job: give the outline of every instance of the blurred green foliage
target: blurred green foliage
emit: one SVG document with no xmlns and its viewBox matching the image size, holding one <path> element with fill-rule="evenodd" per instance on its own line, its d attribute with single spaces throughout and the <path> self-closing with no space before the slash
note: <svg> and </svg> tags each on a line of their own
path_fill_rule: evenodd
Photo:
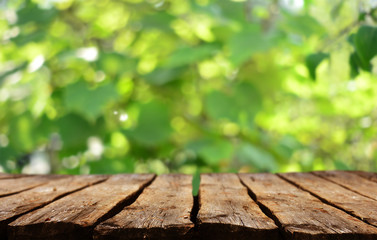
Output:
<svg viewBox="0 0 377 240">
<path fill-rule="evenodd" d="M 0 170 L 8 172 L 103 173 L 134 172 L 180 172 L 198 175 L 199 172 L 303 171 L 329 169 L 350 169 L 377 170 L 377 26 L 376 1 L 247 0 L 241 1 L 190 0 L 13 0 L 0 2 Z"/>
</svg>

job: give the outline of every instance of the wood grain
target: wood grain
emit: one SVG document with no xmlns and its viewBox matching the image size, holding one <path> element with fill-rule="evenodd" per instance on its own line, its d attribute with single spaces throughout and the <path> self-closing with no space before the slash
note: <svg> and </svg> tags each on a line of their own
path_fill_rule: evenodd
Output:
<svg viewBox="0 0 377 240">
<path fill-rule="evenodd" d="M 8 225 L 8 231 L 9 239 L 73 239 L 89 239 L 91 236 L 91 230 L 96 223 L 113 209 L 133 197 L 147 184 L 155 177 L 151 174 L 148 175 L 125 174 L 121 175 L 114 175 L 104 182 L 84 189 L 64 197 L 44 207 L 22 216 Z"/>
<path fill-rule="evenodd" d="M 46 184 L 20 193 L 13 195 L 1 198 L 0 211 L 0 239 L 4 239 L 6 229 L 6 225 L 16 217 L 21 215 L 32 210 L 45 205 L 53 201 L 57 198 L 71 192 L 93 184 L 106 179 L 107 178 L 103 176 L 99 176 L 90 175 L 86 176 L 79 176 L 65 177 L 60 179 L 56 179 L 56 177 L 51 177 L 55 180 L 49 180 Z"/>
<path fill-rule="evenodd" d="M 123 209 L 120 213 L 100 224 L 95 229 L 94 239 L 184 239 L 191 238 L 189 231 L 195 226 L 190 220 L 190 214 L 193 207 L 192 184 L 191 185 L 192 177 L 188 175 L 182 175 L 175 174 L 171 175 L 161 175 L 148 187 L 143 192 L 137 200 L 131 205 Z"/>
<path fill-rule="evenodd" d="M 279 234 L 278 229 L 274 222 L 263 213 L 259 207 L 248 194 L 247 188 L 243 186 L 236 174 L 202 174 L 199 192 L 199 211 L 197 216 L 199 235 L 202 239 L 279 239 Z"/>
<path fill-rule="evenodd" d="M 55 175 L 57 176 L 49 176 L 51 177 L 41 176 L 27 177 L 17 178 L 1 179 L 0 182 L 0 197 L 1 197 L 17 193 L 48 183 L 49 180 L 57 179 L 66 177 L 68 176 L 61 176 Z"/>
<path fill-rule="evenodd" d="M 351 172 L 331 171 L 324 171 L 320 172 L 313 172 L 313 174 L 334 182 L 346 188 L 365 196 L 375 200 L 377 200 L 377 182 L 374 182 L 366 179 L 356 174 Z"/>
<path fill-rule="evenodd" d="M 10 179 L 24 177 L 34 176 L 35 175 L 21 174 L 12 174 L 4 173 L 0 173 L 0 179 Z"/>
<path fill-rule="evenodd" d="M 277 221 L 284 231 L 284 234 L 287 239 L 300 239 L 304 240 L 309 239 L 313 240 L 320 239 L 377 239 L 377 229 L 346 213 L 338 209 L 323 203 L 317 198 L 302 190 L 273 174 L 240 174 L 239 176 L 246 186 L 255 194 L 257 201 L 265 207 L 267 212 Z"/>
<path fill-rule="evenodd" d="M 313 194 L 323 200 L 353 215 L 358 217 L 363 220 L 377 227 L 377 205 L 376 201 L 358 194 L 342 187 L 337 184 L 328 181 L 312 174 L 304 173 L 288 173 L 279 175 L 288 180 L 303 189 Z"/>
<path fill-rule="evenodd" d="M 377 173 L 371 172 L 357 171 L 353 171 L 353 173 L 365 178 L 372 181 L 377 182 Z"/>
</svg>

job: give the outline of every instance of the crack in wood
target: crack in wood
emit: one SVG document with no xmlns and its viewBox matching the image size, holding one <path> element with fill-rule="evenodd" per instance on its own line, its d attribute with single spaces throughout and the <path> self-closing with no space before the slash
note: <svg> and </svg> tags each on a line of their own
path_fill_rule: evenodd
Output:
<svg viewBox="0 0 377 240">
<path fill-rule="evenodd" d="M 276 174 L 277 176 L 301 190 L 307 192 L 319 200 L 323 203 L 329 205 L 338 209 L 350 215 L 351 216 L 356 218 L 373 227 L 377 227 L 376 225 L 374 225 L 367 221 L 363 218 L 357 215 L 350 211 L 349 211 L 342 207 L 330 202 L 324 198 L 317 194 L 294 182 L 284 176 L 285 175 L 280 174 Z M 322 177 L 321 178 L 325 180 L 333 183 L 339 186 L 340 187 L 344 187 L 334 182 Z M 351 192 L 351 190 L 347 188 L 345 188 L 343 189 L 350 190 Z M 357 194 L 359 193 L 352 191 Z M 314 175 L 315 176 L 319 177 L 320 176 Z"/>
<path fill-rule="evenodd" d="M 5 233 L 6 231 L 7 225 L 14 221 L 20 217 L 42 208 L 49 204 L 69 195 L 82 190 L 91 186 L 93 186 L 101 183 L 107 180 L 107 178 L 105 178 L 98 181 L 73 190 L 62 194 L 54 198 L 50 201 L 45 202 L 39 205 L 19 214 L 17 214 L 5 220 L 1 221 L 0 222 L 0 240 L 7 240 L 8 238 L 7 234 Z M 40 187 L 44 187 L 48 184 L 44 184 L 42 185 L 28 190 L 28 191 L 32 191 L 37 188 Z M 53 183 L 55 182 L 50 182 Z M 14 196 L 9 196 L 12 197 Z"/>
<path fill-rule="evenodd" d="M 284 238 L 289 239 L 376 239 L 377 233 L 377 229 L 333 206 L 326 204 L 308 192 L 301 189 L 275 174 L 259 173 L 261 174 L 239 174 L 242 181 L 255 194 L 250 194 L 267 209 L 265 211 L 272 219 L 274 215 L 278 220 L 277 225 L 284 230 Z"/>
<path fill-rule="evenodd" d="M 338 185 L 341 187 L 358 194 L 360 195 L 371 199 L 377 201 L 377 199 L 376 197 L 374 198 L 368 195 L 354 189 L 350 187 L 345 184 L 340 183 L 331 179 L 328 177 L 324 176 L 321 174 L 314 172 L 309 173 L 312 174 L 316 176 L 321 178 Z M 368 179 L 370 182 L 375 184 L 377 182 L 372 181 Z M 356 176 L 360 177 L 360 176 L 356 174 Z M 321 173 L 323 173 L 322 171 Z M 362 176 L 361 178 L 363 178 Z"/>
<path fill-rule="evenodd" d="M 149 185 L 151 185 L 154 180 L 156 179 L 156 175 L 154 175 L 152 179 L 141 187 L 138 191 L 126 198 L 122 201 L 120 202 L 112 209 L 107 213 L 100 218 L 94 223 L 92 227 L 92 231 L 99 223 L 103 222 L 119 213 L 121 211 L 127 206 L 129 206 L 137 200 L 137 199 Z"/>
<path fill-rule="evenodd" d="M 369 172 L 357 171 L 352 171 L 352 173 L 357 175 L 363 178 L 373 182 L 377 182 L 377 174 L 373 172 Z"/>
<path fill-rule="evenodd" d="M 191 185 L 191 176 L 187 175 L 172 174 L 170 175 L 159 175 L 156 179 L 133 204 L 123 209 L 117 214 L 96 226 L 94 230 L 94 239 L 140 239 L 144 238 L 149 239 L 192 239 L 190 232 L 194 226 L 193 222 L 189 219 L 193 206 L 193 200 Z M 140 209 L 145 209 L 145 211 L 140 211 Z"/>
<path fill-rule="evenodd" d="M 240 181 L 242 185 L 246 187 L 249 195 L 252 200 L 256 203 L 264 214 L 269 218 L 274 221 L 279 230 L 279 235 L 281 239 L 284 239 L 289 240 L 285 237 L 284 232 L 284 228 L 279 220 L 267 206 L 258 201 L 256 194 L 243 182 L 241 178 L 239 178 Z"/>
<path fill-rule="evenodd" d="M 82 213 L 79 208 L 67 223 L 65 220 L 54 222 L 59 224 L 72 224 L 68 227 L 58 226 L 59 230 L 51 238 L 68 239 L 65 234 L 85 236 L 80 239 L 93 239 L 95 232 L 102 231 L 102 239 L 108 239 L 106 231 L 121 227 L 123 232 L 119 232 L 119 239 L 133 239 L 140 234 L 134 232 L 130 235 L 129 229 L 140 232 L 146 239 L 159 239 L 155 236 L 170 238 L 206 239 L 207 230 L 216 235 L 218 239 L 248 239 L 254 235 L 257 239 L 268 239 L 262 237 L 275 231 L 274 239 L 374 239 L 377 234 L 376 215 L 372 214 L 369 219 L 367 213 L 355 205 L 360 200 L 368 206 L 376 200 L 344 186 L 337 181 L 333 181 L 313 173 L 302 173 L 296 180 L 296 174 L 264 174 L 244 174 L 223 174 L 203 175 L 202 194 L 190 197 L 187 181 L 180 185 L 179 175 L 176 179 L 164 180 L 155 184 L 156 176 L 152 177 L 131 194 L 126 197 L 118 197 L 118 201 L 109 205 L 107 190 L 114 186 L 109 183 L 100 201 L 96 198 L 87 198 L 80 194 L 83 206 L 89 207 L 88 211 Z M 1 222 L 11 227 L 14 223 L 8 224 L 15 220 L 19 222 L 21 215 L 26 224 L 39 224 L 38 228 L 53 228 L 55 215 L 69 210 L 61 207 L 61 211 L 53 212 L 60 203 L 46 209 L 43 214 L 38 215 L 42 221 L 29 221 L 25 215 L 38 210 L 62 198 L 106 181 L 106 179 L 97 182 L 60 195 L 52 200 Z M 93 221 L 86 222 L 86 214 L 92 214 L 95 209 L 100 210 L 107 206 Z M 143 217 L 147 220 L 145 226 L 138 229 L 134 226 L 134 221 L 141 221 Z M 260 219 L 271 223 L 273 228 L 263 228 Z M 42 186 L 37 186 L 11 195 L 21 194 Z M 46 235 L 40 236 L 34 231 L 32 239 L 41 239 Z M 261 214 L 255 216 L 250 211 L 251 206 Z M 123 225 L 118 223 L 128 216 L 130 221 L 125 221 Z M 118 194 L 124 191 L 123 187 L 119 186 Z M 0 234 L 0 239 L 7 239 L 6 235 Z M 359 176 L 367 181 L 374 182 L 366 177 Z M 20 229 L 12 228 L 12 234 Z M 264 231 L 266 235 L 258 235 L 260 231 Z M 367 183 L 361 191 L 366 192 Z M 173 219 L 179 219 L 183 222 L 178 223 Z M 350 186 L 354 187 L 350 181 L 346 181 Z M 144 194 L 149 196 L 144 200 Z M 324 184 L 327 188 L 320 188 Z M 69 204 L 62 204 L 69 208 Z M 368 209 L 373 212 L 375 208 Z M 22 234 L 17 239 L 22 239 Z M 103 200 L 107 204 L 101 204 Z M 186 193 L 185 197 L 180 195 Z M 12 196 L 0 198 L 5 199 Z"/>
</svg>

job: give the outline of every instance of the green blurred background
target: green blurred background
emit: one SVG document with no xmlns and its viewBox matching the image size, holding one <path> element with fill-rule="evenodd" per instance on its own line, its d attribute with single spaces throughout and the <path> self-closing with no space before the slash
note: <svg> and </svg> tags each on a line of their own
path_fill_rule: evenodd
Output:
<svg viewBox="0 0 377 240">
<path fill-rule="evenodd" d="M 334 169 L 354 169 L 376 171 L 377 165 L 377 54 L 376 1 L 338 0 L 249 0 L 243 1 L 209 0 L 1 0 L 0 8 L 0 172 L 87 174 L 91 173 L 150 172 L 160 173 L 178 172 L 192 174 L 203 172 L 274 172 Z"/>
</svg>

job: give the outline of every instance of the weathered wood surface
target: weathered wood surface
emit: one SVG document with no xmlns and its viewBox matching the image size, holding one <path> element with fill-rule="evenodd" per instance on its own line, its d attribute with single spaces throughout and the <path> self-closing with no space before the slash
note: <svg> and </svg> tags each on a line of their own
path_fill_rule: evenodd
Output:
<svg viewBox="0 0 377 240">
<path fill-rule="evenodd" d="M 350 172 L 330 171 L 325 171 L 321 172 L 314 172 L 315 175 L 322 177 L 328 180 L 336 183 L 355 192 L 375 200 L 377 200 L 377 182 L 369 181 L 365 181 L 365 178 L 362 177 Z"/>
<path fill-rule="evenodd" d="M 255 195 L 258 202 L 262 204 L 271 217 L 277 221 L 283 231 L 284 235 L 287 239 L 377 239 L 377 228 L 373 227 L 354 217 L 338 209 L 323 203 L 317 198 L 302 190 L 273 174 L 240 174 L 240 178 L 244 183 Z"/>
<path fill-rule="evenodd" d="M 278 229 L 274 222 L 264 214 L 258 206 L 250 197 L 246 188 L 241 183 L 236 174 L 202 174 L 199 192 L 199 210 L 197 218 L 199 234 L 203 239 L 279 239 Z"/>
<path fill-rule="evenodd" d="M 1 197 L 17 193 L 39 186 L 46 184 L 52 177 L 59 178 L 63 178 L 67 176 L 48 176 L 50 177 L 42 176 L 34 176 L 32 177 L 28 177 L 24 179 L 14 178 L 12 178 L 0 179 L 0 197 Z"/>
<path fill-rule="evenodd" d="M 87 175 L 89 176 L 75 176 L 69 177 L 63 176 L 59 178 L 53 175 L 47 183 L 43 185 L 17 194 L 0 198 L 0 240 L 5 238 L 6 225 L 17 217 L 32 210 L 45 205 L 53 201 L 59 197 L 85 187 L 106 179 L 105 177 L 101 176 Z"/>
<path fill-rule="evenodd" d="M 327 181 L 324 179 L 312 174 L 302 173 L 290 173 L 286 174 L 281 174 L 279 175 L 288 180 L 294 184 L 318 197 L 322 200 L 347 212 L 377 227 L 377 201 L 371 199 L 363 196 L 332 182 Z M 365 182 L 369 180 L 364 179 Z"/>
<path fill-rule="evenodd" d="M 133 197 L 146 185 L 154 178 L 154 175 L 116 175 L 112 176 L 104 182 L 71 194 L 56 201 L 42 208 L 24 215 L 8 225 L 8 229 L 9 239 L 66 239 L 81 239 L 90 238 L 92 227 L 103 217 L 115 208 Z"/>
<path fill-rule="evenodd" d="M 362 177 L 372 181 L 377 182 L 377 173 L 371 172 L 355 171 L 356 172 L 352 172 Z"/>
<path fill-rule="evenodd" d="M 118 214 L 102 223 L 96 227 L 95 232 L 94 239 L 186 239 L 191 237 L 190 232 L 195 225 L 190 219 L 191 211 L 193 207 L 192 186 L 192 177 L 187 175 L 163 175 L 158 177 L 150 186 L 146 188 L 138 199 L 131 205 L 125 208 Z"/>
<path fill-rule="evenodd" d="M 35 175 L 19 174 L 14 174 L 0 173 L 0 179 L 10 179 L 15 178 L 26 177 L 33 176 Z"/>
<path fill-rule="evenodd" d="M 202 174 L 198 198 L 192 196 L 191 176 L 174 174 L 161 176 L 129 174 L 113 175 L 61 176 L 51 175 L 43 176 L 19 175 L 15 176 L 0 174 L 0 216 L 0 240 L 27 239 L 78 239 L 82 240 L 101 239 L 252 239 L 277 239 L 281 240 L 300 239 L 338 239 L 377 239 L 377 223 L 376 174 L 363 172 L 315 172 L 313 173 L 256 174 Z M 34 179 L 43 179 L 41 183 Z"/>
</svg>

